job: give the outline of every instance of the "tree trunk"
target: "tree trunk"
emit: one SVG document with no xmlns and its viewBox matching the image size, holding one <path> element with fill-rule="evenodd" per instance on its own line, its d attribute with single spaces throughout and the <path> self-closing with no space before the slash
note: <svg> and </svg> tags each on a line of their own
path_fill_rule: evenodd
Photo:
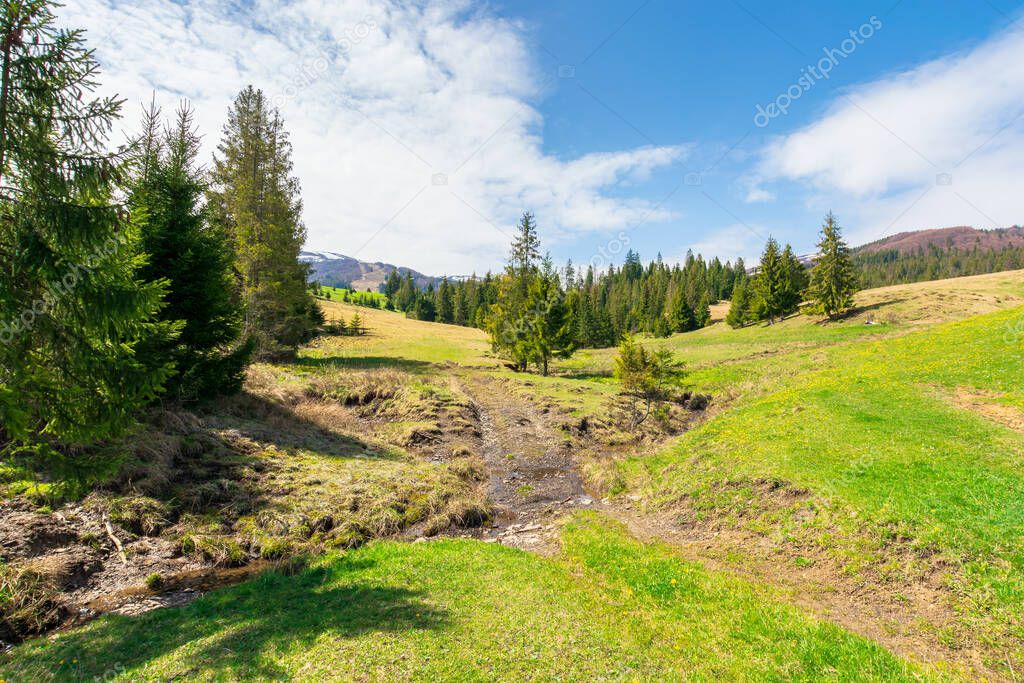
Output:
<svg viewBox="0 0 1024 683">
<path fill-rule="evenodd" d="M 13 25 L 6 27 L 6 33 L 3 39 L 2 76 L 0 76 L 0 183 L 2 183 L 7 154 L 7 114 L 9 106 L 10 92 L 10 67 L 12 48 L 17 29 Z"/>
</svg>

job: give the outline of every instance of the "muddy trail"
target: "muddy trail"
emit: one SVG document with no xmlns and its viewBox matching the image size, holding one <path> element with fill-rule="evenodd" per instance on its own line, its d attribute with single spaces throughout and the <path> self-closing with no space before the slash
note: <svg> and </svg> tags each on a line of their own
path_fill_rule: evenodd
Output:
<svg viewBox="0 0 1024 683">
<path fill-rule="evenodd" d="M 779 544 L 765 536 L 716 522 L 696 523 L 693 513 L 682 508 L 646 511 L 635 508 L 631 496 L 621 500 L 598 500 L 587 494 L 573 454 L 581 447 L 556 425 L 559 421 L 528 399 L 511 394 L 498 380 L 473 377 L 463 379 L 463 390 L 473 398 L 481 433 L 481 449 L 489 475 L 489 495 L 496 508 L 495 519 L 485 528 L 459 534 L 548 555 L 558 552 L 558 527 L 566 515 L 578 509 L 594 509 L 620 523 L 638 540 L 669 545 L 682 560 L 697 563 L 710 570 L 730 573 L 752 583 L 772 587 L 783 599 L 816 616 L 869 638 L 901 655 L 923 662 L 948 662 L 959 670 L 1001 681 L 977 649 L 959 649 L 939 642 L 934 629 L 951 627 L 956 621 L 938 574 L 910 584 L 881 585 L 850 576 L 825 553 Z"/>
<path fill-rule="evenodd" d="M 472 398 L 474 410 L 478 416 L 480 436 L 480 452 L 486 464 L 488 475 L 489 498 L 496 508 L 491 523 L 480 529 L 470 531 L 469 536 L 543 554 L 551 554 L 557 547 L 557 521 L 573 509 L 601 507 L 599 503 L 587 495 L 573 456 L 573 443 L 558 429 L 553 426 L 544 412 L 530 401 L 512 394 L 495 379 L 470 376 L 462 381 L 462 389 Z"/>
</svg>

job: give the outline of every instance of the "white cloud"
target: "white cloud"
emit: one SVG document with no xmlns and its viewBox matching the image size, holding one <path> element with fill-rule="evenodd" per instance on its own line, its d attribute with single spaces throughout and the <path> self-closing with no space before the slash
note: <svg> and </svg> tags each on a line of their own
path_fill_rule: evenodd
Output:
<svg viewBox="0 0 1024 683">
<path fill-rule="evenodd" d="M 774 200 L 775 196 L 774 194 L 760 187 L 753 187 L 748 192 L 745 198 L 746 203 L 759 203 L 768 202 Z"/>
<path fill-rule="evenodd" d="M 104 65 L 103 86 L 128 99 L 126 127 L 134 127 L 138 106 L 155 92 L 158 103 L 171 110 L 182 97 L 192 100 L 212 155 L 227 107 L 239 89 L 250 83 L 264 89 L 280 106 L 292 136 L 296 172 L 302 182 L 310 249 L 342 251 L 369 260 L 385 259 L 432 272 L 463 272 L 499 263 L 507 248 L 507 236 L 522 210 L 534 210 L 548 240 L 585 231 L 607 231 L 646 218 L 655 222 L 672 216 L 646 199 L 611 196 L 609 189 L 624 186 L 685 157 L 686 147 L 653 147 L 593 154 L 566 161 L 544 153 L 540 136 L 542 117 L 530 103 L 540 90 L 521 27 L 457 0 L 429 0 L 415 4 L 390 0 L 299 0 L 284 7 L 270 0 L 255 0 L 253 4 L 198 0 L 183 5 L 171 0 L 81 0 L 60 10 L 63 23 L 88 29 L 87 38 Z"/>
<path fill-rule="evenodd" d="M 768 145 L 759 169 L 762 181 L 791 181 L 811 190 L 814 205 L 834 208 L 855 227 L 854 238 L 867 239 L 902 230 L 967 224 L 986 228 L 1024 222 L 1024 166 L 1019 161 L 1024 158 L 1024 28 L 1019 23 L 970 50 L 939 59 L 852 89 L 839 97 L 821 119 Z"/>
</svg>

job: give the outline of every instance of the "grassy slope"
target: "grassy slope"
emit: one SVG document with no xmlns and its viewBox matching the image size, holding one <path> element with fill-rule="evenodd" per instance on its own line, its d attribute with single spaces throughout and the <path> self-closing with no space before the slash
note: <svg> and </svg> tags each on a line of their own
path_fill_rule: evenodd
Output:
<svg viewBox="0 0 1024 683">
<path fill-rule="evenodd" d="M 302 361 L 311 365 L 326 364 L 361 368 L 386 366 L 412 370 L 427 369 L 429 364 L 451 362 L 466 364 L 498 365 L 497 360 L 483 358 L 489 348 L 486 334 L 475 329 L 407 319 L 403 314 L 333 302 L 322 301 L 328 321 L 342 317 L 348 321 L 357 311 L 370 334 L 356 338 L 328 338 L 320 340 L 302 353 Z"/>
<path fill-rule="evenodd" d="M 887 653 L 834 627 L 814 624 L 760 589 L 676 560 L 663 548 L 637 545 L 617 531 L 584 520 L 568 530 L 565 557 L 550 561 L 483 544 L 455 540 L 413 545 L 380 544 L 324 560 L 299 578 L 274 576 L 211 596 L 191 606 L 134 619 L 106 618 L 53 644 L 38 641 L 15 651 L 0 670 L 0 678 L 35 680 L 55 670 L 59 678 L 119 672 L 128 677 L 166 678 L 184 672 L 206 677 L 434 677 L 467 672 L 466 677 L 543 678 L 568 670 L 572 678 L 670 678 L 684 672 L 695 678 L 811 678 L 829 673 L 838 678 L 894 678 L 909 672 Z M 656 342 L 674 349 L 691 367 L 690 383 L 725 406 L 715 418 L 658 454 L 626 460 L 619 465 L 631 484 L 657 504 L 690 497 L 709 514 L 756 503 L 757 487 L 731 489 L 724 497 L 715 483 L 764 477 L 789 481 L 835 497 L 854 520 L 838 530 L 820 524 L 807 532 L 849 557 L 870 555 L 880 544 L 862 541 L 864 527 L 883 541 L 895 535 L 966 558 L 965 591 L 980 612 L 1004 605 L 1014 614 L 1022 602 L 1014 570 L 1020 567 L 1021 481 L 1014 466 L 1021 451 L 1020 435 L 952 405 L 947 394 L 961 384 L 1004 392 L 1001 404 L 1023 406 L 1019 314 L 1007 313 L 913 333 L 971 310 L 997 309 L 1024 300 L 1024 275 L 1016 273 L 864 292 L 858 302 L 867 309 L 850 322 L 819 327 L 803 317 L 772 327 L 732 331 L 722 325 Z M 313 378 L 353 368 L 395 367 L 434 382 L 449 362 L 497 375 L 527 392 L 588 412 L 601 411 L 616 388 L 610 377 L 612 350 L 584 352 L 560 367 L 560 377 L 527 379 L 502 369 L 480 331 L 407 320 L 399 314 L 325 302 L 329 318 L 358 310 L 372 332 L 368 337 L 324 339 L 303 353 L 293 372 Z M 790 530 L 806 516 L 769 520 Z M 862 325 L 868 315 L 887 324 Z"/>
<path fill-rule="evenodd" d="M 369 297 L 376 303 L 378 307 L 382 307 L 386 301 L 385 295 L 379 292 L 370 292 L 333 287 L 321 285 L 321 291 L 325 294 L 329 294 L 332 301 L 341 301 L 344 296 L 348 296 L 357 295 L 361 297 Z"/>
<path fill-rule="evenodd" d="M 566 529 L 563 556 L 549 560 L 500 546 L 456 539 L 417 544 L 380 543 L 319 560 L 297 576 L 268 575 L 247 584 L 209 595 L 181 609 L 164 610 L 137 618 L 107 617 L 53 642 L 38 641 L 20 649 L 0 672 L 9 681 L 72 680 L 104 675 L 117 680 L 217 679 L 390 680 L 736 680 L 906 680 L 924 678 L 924 674 L 873 644 L 830 625 L 818 623 L 773 600 L 768 592 L 676 559 L 666 547 L 641 545 L 593 516 L 578 516 Z"/>
<path fill-rule="evenodd" d="M 619 465 L 627 480 L 657 505 L 685 499 L 703 514 L 732 516 L 736 522 L 768 531 L 782 530 L 784 539 L 808 540 L 831 550 L 851 569 L 885 559 L 885 548 L 899 543 L 920 551 L 922 557 L 936 551 L 958 569 L 950 576 L 965 623 L 977 627 L 992 618 L 1012 636 L 1024 637 L 1019 625 L 1024 614 L 1024 553 L 1019 545 L 1024 532 L 1024 437 L 1020 432 L 953 403 L 959 389 L 979 398 L 978 402 L 1022 408 L 1024 398 L 1024 308 L 1014 308 L 891 338 L 786 351 L 762 359 L 740 358 L 729 364 L 699 368 L 690 381 L 723 387 L 747 384 L 729 408 L 654 456 L 634 457 Z M 758 505 L 757 481 L 767 479 L 809 489 L 812 501 L 799 500 L 779 516 L 778 510 L 759 517 L 749 511 Z M 1019 292 L 1024 289 L 1018 276 L 1009 281 Z M 1011 648 L 1021 655 L 1019 640 Z"/>
</svg>

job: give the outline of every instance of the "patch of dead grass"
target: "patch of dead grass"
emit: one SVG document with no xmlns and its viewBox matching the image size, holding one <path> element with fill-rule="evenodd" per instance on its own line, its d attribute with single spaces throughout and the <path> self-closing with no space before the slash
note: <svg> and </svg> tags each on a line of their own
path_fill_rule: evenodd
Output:
<svg viewBox="0 0 1024 683">
<path fill-rule="evenodd" d="M 997 402 L 1003 395 L 997 392 L 979 390 L 959 385 L 953 393 L 951 398 L 953 403 L 959 408 L 973 412 L 1004 426 L 1018 432 L 1024 432 L 1024 412 L 1018 408 Z"/>
</svg>

